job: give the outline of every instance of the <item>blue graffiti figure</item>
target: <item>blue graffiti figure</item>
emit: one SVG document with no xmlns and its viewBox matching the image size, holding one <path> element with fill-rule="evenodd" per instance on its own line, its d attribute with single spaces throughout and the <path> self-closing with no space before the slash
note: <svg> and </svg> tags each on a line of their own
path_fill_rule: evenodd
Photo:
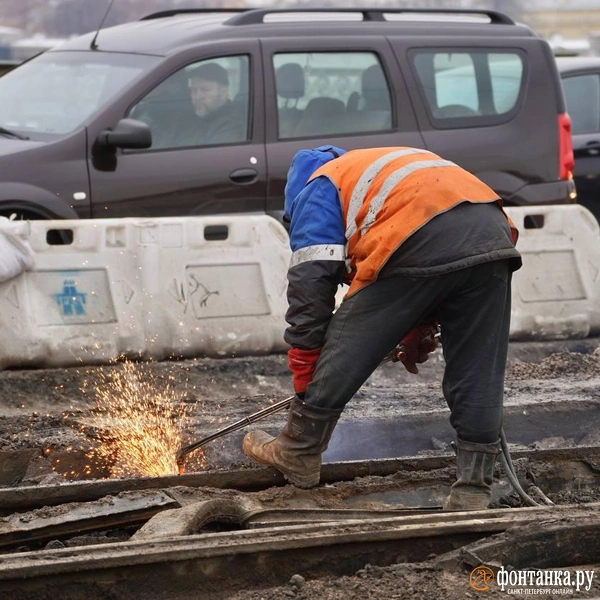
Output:
<svg viewBox="0 0 600 600">
<path fill-rule="evenodd" d="M 85 311 L 84 304 L 85 306 L 87 293 L 78 292 L 74 280 L 65 280 L 63 284 L 63 289 L 62 293 L 54 295 L 56 301 L 61 308 L 63 316 L 84 315 Z"/>
</svg>

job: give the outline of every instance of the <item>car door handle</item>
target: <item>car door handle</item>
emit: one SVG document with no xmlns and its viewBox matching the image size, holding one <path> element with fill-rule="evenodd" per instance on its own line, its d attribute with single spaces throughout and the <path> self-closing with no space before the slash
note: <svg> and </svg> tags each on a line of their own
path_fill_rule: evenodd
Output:
<svg viewBox="0 0 600 600">
<path fill-rule="evenodd" d="M 258 177 L 258 173 L 255 169 L 249 168 L 243 168 L 232 171 L 229 176 L 231 180 L 235 183 L 242 184 L 246 184 L 253 183 Z"/>
<path fill-rule="evenodd" d="M 587 157 L 591 156 L 596 158 L 600 153 L 600 141 L 596 140 L 592 140 L 582 145 L 574 145 L 574 153 L 576 158 Z"/>
</svg>

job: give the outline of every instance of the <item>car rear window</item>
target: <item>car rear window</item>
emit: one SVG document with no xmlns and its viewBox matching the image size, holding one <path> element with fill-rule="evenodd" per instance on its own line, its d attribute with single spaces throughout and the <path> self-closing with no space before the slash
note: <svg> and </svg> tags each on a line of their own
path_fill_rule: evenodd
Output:
<svg viewBox="0 0 600 600">
<path fill-rule="evenodd" d="M 571 118 L 572 126 L 572 132 L 575 134 L 600 132 L 600 76 L 597 74 L 587 74 L 585 75 L 572 76 L 563 79 L 563 86 L 568 112 Z"/>
<path fill-rule="evenodd" d="M 522 56 L 517 52 L 508 52 L 473 50 L 454 50 L 429 49 L 411 51 L 411 60 L 433 125 L 440 128 L 453 128 L 459 126 L 476 126 L 497 124 L 509 120 L 518 109 L 523 95 L 525 69 Z"/>
</svg>

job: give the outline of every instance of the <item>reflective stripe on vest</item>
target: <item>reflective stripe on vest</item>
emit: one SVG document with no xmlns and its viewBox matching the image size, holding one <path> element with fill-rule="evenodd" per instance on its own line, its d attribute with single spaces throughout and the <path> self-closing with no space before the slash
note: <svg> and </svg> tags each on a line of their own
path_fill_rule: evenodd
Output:
<svg viewBox="0 0 600 600">
<path fill-rule="evenodd" d="M 369 209 L 361 227 L 361 236 L 366 233 L 375 220 L 378 213 L 390 193 L 404 178 L 418 170 L 428 168 L 446 167 L 451 166 L 456 167 L 457 165 L 450 161 L 440 159 L 436 160 L 417 161 L 403 167 L 392 173 L 384 182 L 379 192 L 369 203 Z M 350 213 L 347 218 L 351 218 Z M 355 222 L 355 216 L 352 221 Z"/>
<path fill-rule="evenodd" d="M 356 225 L 355 221 L 357 213 L 364 203 L 365 198 L 373 179 L 381 170 L 385 166 L 392 161 L 403 156 L 414 154 L 432 154 L 431 152 L 414 148 L 402 148 L 404 149 L 389 152 L 376 160 L 364 170 L 353 191 L 349 202 L 348 211 L 346 235 L 347 241 L 356 232 Z"/>
<path fill-rule="evenodd" d="M 379 271 L 389 258 L 408 237 L 436 216 L 463 202 L 482 203 L 497 202 L 501 207 L 501 200 L 495 192 L 480 180 L 451 161 L 445 160 L 429 151 L 415 148 L 400 147 L 396 148 L 376 148 L 351 151 L 319 168 L 308 181 L 320 176 L 327 177 L 338 190 L 345 226 L 347 256 L 352 267 L 348 278 L 351 283 L 349 295 L 376 279 Z M 514 241 L 517 233 L 509 219 Z"/>
</svg>

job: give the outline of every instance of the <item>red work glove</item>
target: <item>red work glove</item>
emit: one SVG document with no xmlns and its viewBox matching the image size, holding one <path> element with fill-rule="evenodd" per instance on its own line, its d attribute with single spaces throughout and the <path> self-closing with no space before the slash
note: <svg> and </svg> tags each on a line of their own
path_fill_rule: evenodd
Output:
<svg viewBox="0 0 600 600">
<path fill-rule="evenodd" d="M 297 348 L 291 348 L 288 352 L 288 365 L 293 375 L 293 386 L 296 394 L 304 394 L 309 383 L 312 381 L 317 362 L 320 355 L 321 347 L 310 350 L 305 350 Z"/>
<path fill-rule="evenodd" d="M 436 320 L 428 320 L 414 327 L 402 340 L 399 345 L 394 362 L 401 361 L 409 373 L 418 374 L 417 364 L 421 364 L 427 361 L 430 355 L 437 347 L 437 339 L 434 337 L 437 332 L 438 324 Z"/>
</svg>

